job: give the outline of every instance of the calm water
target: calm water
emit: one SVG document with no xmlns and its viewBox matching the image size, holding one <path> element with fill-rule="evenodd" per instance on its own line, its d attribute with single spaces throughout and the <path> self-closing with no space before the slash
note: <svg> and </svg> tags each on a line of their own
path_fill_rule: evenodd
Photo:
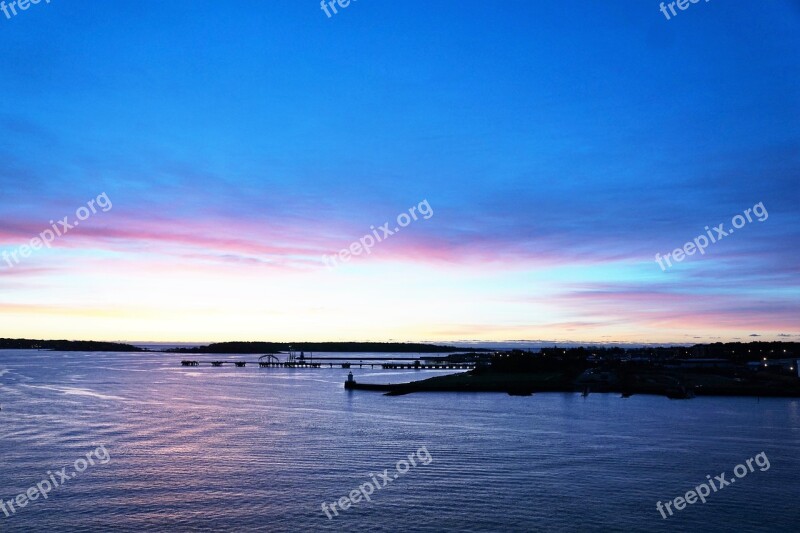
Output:
<svg viewBox="0 0 800 533">
<path fill-rule="evenodd" d="M 8 501 L 66 466 L 74 473 L 74 462 L 102 445 L 111 457 L 105 465 L 98 459 L 82 473 L 6 518 L 0 511 L 0 531 L 220 531 L 673 531 L 797 531 L 800 520 L 800 404 L 797 400 L 700 398 L 685 402 L 655 397 L 620 398 L 614 395 L 541 394 L 526 398 L 503 395 L 431 394 L 391 397 L 342 389 L 347 370 L 289 370 L 249 368 L 181 368 L 178 357 L 159 354 L 73 354 L 21 351 L 0 351 L 0 498 Z M 734 466 L 763 451 L 770 461 L 770 470 L 754 472 L 664 521 L 655 503 L 676 498 L 712 476 L 725 472 L 730 480 Z M 414 468 L 330 521 L 321 510 L 322 501 L 334 502 L 385 469 L 396 474 L 395 464 L 424 445 L 434 461 Z M 352 370 L 361 381 L 400 381 L 435 373 Z"/>
</svg>

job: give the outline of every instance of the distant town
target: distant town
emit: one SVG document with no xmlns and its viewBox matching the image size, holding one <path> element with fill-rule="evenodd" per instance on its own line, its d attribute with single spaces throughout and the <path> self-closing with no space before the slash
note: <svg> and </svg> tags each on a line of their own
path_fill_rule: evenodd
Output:
<svg viewBox="0 0 800 533">
<path fill-rule="evenodd" d="M 455 354 L 447 358 L 453 361 L 475 361 L 477 366 L 469 372 L 395 385 L 348 383 L 346 388 L 382 391 L 392 394 L 433 391 L 442 392 L 507 392 L 513 395 L 528 395 L 538 392 L 562 392 L 579 391 L 586 395 L 594 392 L 619 393 L 625 398 L 635 394 L 655 394 L 677 399 L 687 399 L 700 395 L 727 395 L 800 397 L 799 344 L 786 342 L 753 342 L 703 344 L 687 347 L 611 348 L 607 347 L 545 348 L 538 351 L 513 350 L 488 354 Z"/>
</svg>

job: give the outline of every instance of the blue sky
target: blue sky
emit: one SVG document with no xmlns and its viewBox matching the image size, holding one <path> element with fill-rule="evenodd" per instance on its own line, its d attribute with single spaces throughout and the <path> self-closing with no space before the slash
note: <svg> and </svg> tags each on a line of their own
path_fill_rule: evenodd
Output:
<svg viewBox="0 0 800 533">
<path fill-rule="evenodd" d="M 0 21 L 0 133 L 0 251 L 13 252 L 58 220 L 105 191 L 115 206 L 23 261 L 0 264 L 0 335 L 179 341 L 240 339 L 383 340 L 535 339 L 593 341 L 686 342 L 800 335 L 798 277 L 800 144 L 800 8 L 797 2 L 700 2 L 667 21 L 654 2 L 355 2 L 329 19 L 314 1 L 124 3 L 52 0 Z M 663 272 L 653 260 L 761 201 L 770 215 Z M 416 222 L 374 249 L 328 270 L 321 260 L 427 198 L 436 215 Z"/>
</svg>

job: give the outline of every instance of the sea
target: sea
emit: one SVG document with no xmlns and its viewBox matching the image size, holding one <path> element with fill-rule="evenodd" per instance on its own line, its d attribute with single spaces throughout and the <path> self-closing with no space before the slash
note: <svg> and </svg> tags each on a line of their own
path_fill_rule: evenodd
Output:
<svg viewBox="0 0 800 533">
<path fill-rule="evenodd" d="M 182 368 L 180 355 L 161 353 L 76 353 L 0 350 L 0 532 L 211 531 L 362 531 L 366 532 L 693 531 L 800 531 L 800 403 L 797 399 L 714 397 L 672 400 L 663 397 L 549 393 L 520 397 L 503 394 L 425 393 L 397 396 L 343 389 L 347 368 L 298 369 L 258 368 L 255 356 L 191 356 L 205 364 Z M 350 370 L 358 382 L 404 382 L 454 371 L 386 370 L 355 365 Z M 209 366 L 212 359 L 251 361 L 245 368 Z M 366 360 L 370 354 L 337 354 Z M 710 492 L 701 502 L 696 492 Z"/>
</svg>

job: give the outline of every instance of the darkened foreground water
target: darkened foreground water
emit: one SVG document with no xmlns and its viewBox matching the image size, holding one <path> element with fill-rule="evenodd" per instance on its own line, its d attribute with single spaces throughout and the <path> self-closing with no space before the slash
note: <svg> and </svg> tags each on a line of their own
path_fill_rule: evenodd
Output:
<svg viewBox="0 0 800 533">
<path fill-rule="evenodd" d="M 541 394 L 526 398 L 498 394 L 424 394 L 394 397 L 342 389 L 347 370 L 295 370 L 223 367 L 181 368 L 177 356 L 158 354 L 97 354 L 0 351 L 0 497 L 7 502 L 47 479 L 59 483 L 63 466 L 70 479 L 6 517 L 0 510 L 0 531 L 251 531 L 609 531 L 796 531 L 800 518 L 800 400 L 700 397 L 687 402 L 644 396 L 622 399 L 615 395 Z M 757 467 L 741 479 L 664 520 L 656 509 L 656 501 L 668 502 L 724 471 L 730 481 L 735 466 L 764 451 L 771 464 L 766 472 Z M 321 509 L 373 479 L 387 486 L 329 520 Z M 357 379 L 376 382 L 401 381 L 436 374 L 429 372 L 391 372 L 353 369 Z M 433 460 L 394 478 L 396 464 L 424 446 Z M 90 460 L 76 465 L 85 471 L 72 477 L 76 461 L 99 449 Z M 392 482 L 380 481 L 387 468 Z"/>
</svg>

